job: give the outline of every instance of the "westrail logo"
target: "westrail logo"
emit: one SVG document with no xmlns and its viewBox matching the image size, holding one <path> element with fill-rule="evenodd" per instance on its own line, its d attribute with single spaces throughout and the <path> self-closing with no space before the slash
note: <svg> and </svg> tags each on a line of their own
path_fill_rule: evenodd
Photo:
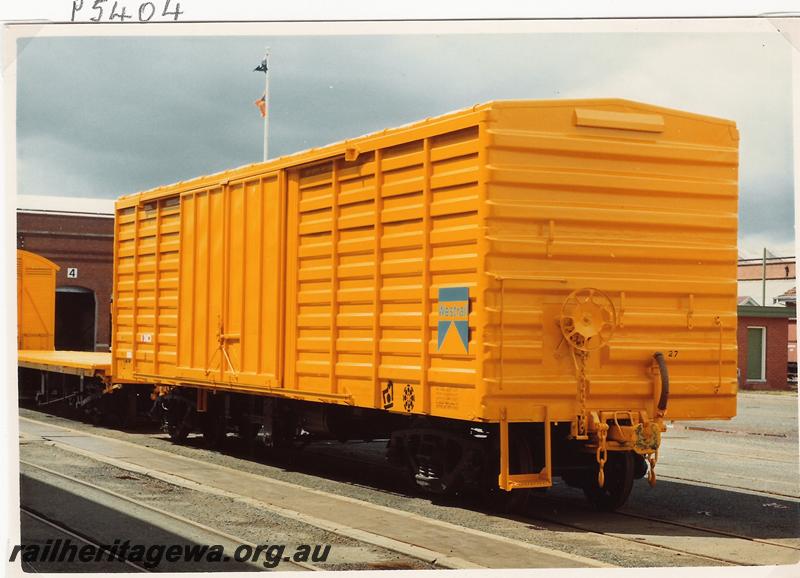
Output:
<svg viewBox="0 0 800 578">
<path fill-rule="evenodd" d="M 439 288 L 438 295 L 439 302 L 438 309 L 439 318 L 437 327 L 438 333 L 438 345 L 437 350 L 441 351 L 449 332 L 454 328 L 457 334 L 464 353 L 468 353 L 469 333 L 469 289 L 464 287 Z"/>
</svg>

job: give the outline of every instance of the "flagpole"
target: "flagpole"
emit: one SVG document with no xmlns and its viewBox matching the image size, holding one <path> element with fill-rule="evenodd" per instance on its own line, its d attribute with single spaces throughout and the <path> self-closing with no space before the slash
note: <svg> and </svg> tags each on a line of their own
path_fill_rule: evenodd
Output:
<svg viewBox="0 0 800 578">
<path fill-rule="evenodd" d="M 766 247 L 763 248 L 762 267 L 762 306 L 766 306 L 766 271 L 767 251 Z"/>
<path fill-rule="evenodd" d="M 269 115 L 270 109 L 268 104 L 269 102 L 269 64 L 270 48 L 266 46 L 265 53 L 266 70 L 265 73 L 265 86 L 264 103 L 265 107 L 264 122 L 264 133 L 263 156 L 263 160 L 266 161 L 269 159 L 268 150 L 268 131 Z"/>
</svg>

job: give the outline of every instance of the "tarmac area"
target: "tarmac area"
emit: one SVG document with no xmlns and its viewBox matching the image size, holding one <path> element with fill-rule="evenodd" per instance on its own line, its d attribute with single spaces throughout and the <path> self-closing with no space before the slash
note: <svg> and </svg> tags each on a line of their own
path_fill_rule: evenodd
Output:
<svg viewBox="0 0 800 578">
<path fill-rule="evenodd" d="M 198 435 L 178 446 L 156 429 L 122 430 L 100 427 L 24 408 L 20 410 L 21 542 L 42 544 L 71 536 L 108 544 L 114 540 L 153 544 L 221 544 L 228 555 L 241 544 L 286 546 L 278 567 L 270 568 L 261 560 L 213 562 L 166 562 L 137 569 L 115 560 L 88 563 L 34 562 L 21 564 L 26 571 L 215 571 L 474 568 L 623 566 L 630 567 L 792 564 L 800 561 L 800 478 L 797 393 L 740 392 L 738 416 L 731 420 L 672 423 L 663 437 L 655 488 L 638 479 L 628 503 L 616 513 L 597 513 L 588 506 L 581 492 L 558 481 L 548 492 L 535 493 L 525 513 L 501 516 L 470 497 L 435 499 L 411 491 L 384 461 L 385 442 L 318 442 L 287 455 L 263 456 L 230 436 L 220 451 L 207 450 Z M 328 559 L 295 563 L 291 556 L 302 545 L 331 545 Z"/>
</svg>

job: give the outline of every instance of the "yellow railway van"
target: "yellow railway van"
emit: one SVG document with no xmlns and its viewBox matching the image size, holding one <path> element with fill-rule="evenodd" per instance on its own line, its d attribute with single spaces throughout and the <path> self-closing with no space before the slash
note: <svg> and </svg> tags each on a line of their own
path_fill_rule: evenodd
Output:
<svg viewBox="0 0 800 578">
<path fill-rule="evenodd" d="M 504 504 L 517 507 L 532 488 L 551 486 L 554 475 L 581 489 L 599 509 L 616 508 L 625 501 L 635 478 L 648 477 L 652 482 L 664 420 L 731 418 L 736 410 L 736 302 L 738 133 L 734 122 L 618 99 L 498 101 L 292 155 L 120 198 L 117 202 L 111 372 L 115 380 L 152 383 L 165 429 L 178 441 L 197 425 L 213 444 L 231 430 L 275 446 L 312 434 L 346 440 L 390 436 L 389 458 L 405 466 L 417 485 L 437 493 L 478 485 Z"/>
<path fill-rule="evenodd" d="M 128 408 L 135 410 L 136 396 L 147 398 L 147 384 L 129 384 L 128 390 L 122 390 L 119 381 L 113 386 L 110 373 L 111 357 L 109 352 L 65 351 L 55 350 L 55 308 L 58 265 L 39 255 L 18 248 L 17 253 L 17 303 L 18 391 L 20 404 L 32 402 L 39 407 L 64 403 L 73 408 L 83 408 L 84 412 L 97 418 L 105 411 L 110 422 L 118 425 L 126 420 L 122 418 Z M 109 396 L 105 393 L 118 394 Z"/>
<path fill-rule="evenodd" d="M 56 274 L 60 267 L 42 256 L 23 250 L 17 249 L 17 345 L 19 350 L 54 350 L 55 321 Z"/>
</svg>

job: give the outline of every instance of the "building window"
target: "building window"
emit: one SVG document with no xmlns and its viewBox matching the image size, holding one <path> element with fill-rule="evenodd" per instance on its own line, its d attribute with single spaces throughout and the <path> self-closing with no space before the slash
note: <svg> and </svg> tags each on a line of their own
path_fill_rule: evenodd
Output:
<svg viewBox="0 0 800 578">
<path fill-rule="evenodd" d="M 758 381 L 762 382 L 766 381 L 766 327 L 753 327 L 747 326 L 747 372 L 746 377 L 748 381 Z"/>
</svg>

